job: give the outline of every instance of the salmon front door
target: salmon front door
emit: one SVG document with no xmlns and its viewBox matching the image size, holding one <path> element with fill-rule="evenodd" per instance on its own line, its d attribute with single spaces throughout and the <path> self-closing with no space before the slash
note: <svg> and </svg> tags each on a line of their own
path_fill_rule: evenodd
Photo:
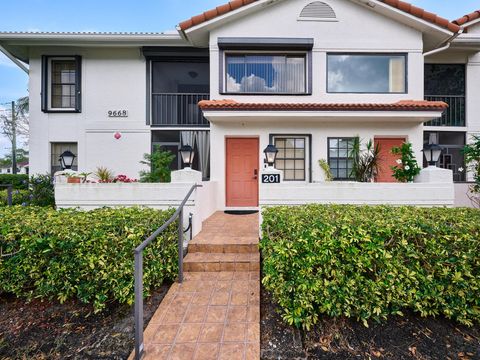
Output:
<svg viewBox="0 0 480 360">
<path fill-rule="evenodd" d="M 226 207 L 258 207 L 258 188 L 259 166 L 259 138 L 226 138 Z"/>
<path fill-rule="evenodd" d="M 379 170 L 378 174 L 376 178 L 376 182 L 396 182 L 396 180 L 393 176 L 393 172 L 390 167 L 397 165 L 397 161 L 400 157 L 400 156 L 392 154 L 391 151 L 393 147 L 398 147 L 407 140 L 404 138 L 375 138 L 375 146 L 380 146 L 380 153 Z"/>
</svg>

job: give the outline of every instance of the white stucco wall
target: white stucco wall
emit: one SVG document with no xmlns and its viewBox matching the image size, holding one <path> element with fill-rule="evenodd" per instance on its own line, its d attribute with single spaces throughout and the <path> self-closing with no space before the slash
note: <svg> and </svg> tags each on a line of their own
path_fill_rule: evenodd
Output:
<svg viewBox="0 0 480 360">
<path fill-rule="evenodd" d="M 93 171 L 98 166 L 106 166 L 116 173 L 138 178 L 139 170 L 143 168 L 139 163 L 144 153 L 150 152 L 150 129 L 145 125 L 146 117 L 146 68 L 145 61 L 138 48 L 62 48 L 36 48 L 31 52 L 29 91 L 30 95 L 30 158 L 31 174 L 50 172 L 51 142 L 78 142 L 78 165 L 80 171 Z M 82 55 L 82 113 L 42 113 L 41 108 L 41 55 Z M 108 118 L 107 111 L 120 109 L 128 111 L 128 118 Z M 119 131 L 122 135 L 121 140 L 115 140 L 113 135 Z"/>
<path fill-rule="evenodd" d="M 376 137 L 406 137 L 413 145 L 418 161 L 422 160 L 423 134 L 421 124 L 409 123 L 374 123 L 331 122 L 317 123 L 300 122 L 292 118 L 291 122 L 268 123 L 253 121 L 232 124 L 228 123 L 211 123 L 211 179 L 218 183 L 219 209 L 225 209 L 225 137 L 230 136 L 258 136 L 260 140 L 260 152 L 269 144 L 269 134 L 283 134 L 287 135 L 300 134 L 312 134 L 312 181 L 317 182 L 323 179 L 322 171 L 318 164 L 318 159 L 328 159 L 327 137 L 351 137 L 358 136 L 365 142 Z M 259 169 L 263 169 L 263 152 L 259 156 Z"/>
<path fill-rule="evenodd" d="M 301 10 L 312 0 L 292 0 L 278 3 L 266 9 L 227 24 L 210 32 L 211 73 L 211 95 L 213 99 L 230 98 L 246 102 L 353 102 L 393 102 L 404 99 L 423 99 L 423 42 L 421 33 L 396 21 L 383 16 L 347 0 L 325 0 L 335 11 L 338 21 L 334 22 L 302 21 L 297 20 Z M 311 96 L 252 96 L 228 94 L 223 96 L 219 94 L 219 61 L 218 37 L 266 37 L 289 38 L 314 38 L 314 43 L 312 65 L 313 87 Z M 408 92 L 404 94 L 326 94 L 327 76 L 327 52 L 339 52 L 408 53 Z"/>
<path fill-rule="evenodd" d="M 178 207 L 194 184 L 194 182 L 187 182 L 183 183 L 119 183 L 97 184 L 88 183 L 84 184 L 73 184 L 59 183 L 55 184 L 55 200 L 57 208 L 77 208 L 85 210 L 91 210 L 103 207 L 122 207 L 141 206 L 164 210 Z M 217 210 L 216 183 L 212 182 L 202 182 L 200 187 L 193 192 L 185 205 L 183 214 L 184 228 L 188 226 L 189 213 L 193 214 L 192 223 L 192 235 L 194 236 L 201 231 L 203 222 Z M 187 234 L 184 239 L 187 240 Z"/>
</svg>

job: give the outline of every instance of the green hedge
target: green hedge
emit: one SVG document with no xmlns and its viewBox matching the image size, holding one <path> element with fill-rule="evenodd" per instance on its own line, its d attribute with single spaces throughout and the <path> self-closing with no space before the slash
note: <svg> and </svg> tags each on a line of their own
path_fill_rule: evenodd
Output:
<svg viewBox="0 0 480 360">
<path fill-rule="evenodd" d="M 367 326 L 369 319 L 379 321 L 408 309 L 425 316 L 440 314 L 464 324 L 470 325 L 480 320 L 480 211 L 473 209 L 425 208 L 373 206 L 309 205 L 298 207 L 272 207 L 263 211 L 263 237 L 261 244 L 264 276 L 262 282 L 282 308 L 284 320 L 290 324 L 309 329 L 317 320 L 319 315 L 355 317 Z"/>
<path fill-rule="evenodd" d="M 12 193 L 12 205 L 20 205 L 28 203 L 30 198 L 30 192 L 27 190 L 13 190 Z M 7 206 L 8 204 L 8 191 L 5 189 L 1 189 L 0 187 L 0 207 L 3 206 Z"/>
<path fill-rule="evenodd" d="M 105 208 L 92 211 L 66 210 L 56 211 L 50 208 L 29 206 L 25 207 L 16 206 L 0 208 L 0 245 L 2 252 L 15 255 L 0 258 L 0 292 L 9 292 L 21 297 L 55 298 L 62 302 L 68 299 L 78 299 L 83 302 L 93 304 L 96 311 L 101 311 L 109 302 L 134 303 L 134 264 L 133 249 L 168 219 L 173 212 L 136 208 L 109 209 Z M 173 223 L 144 251 L 144 287 L 146 295 L 165 280 L 174 280 L 178 274 L 177 255 L 177 230 Z"/>
<path fill-rule="evenodd" d="M 0 174 L 0 185 L 9 185 L 9 184 L 13 185 L 14 190 L 15 189 L 21 189 L 26 190 L 28 187 L 28 175 L 20 174 Z"/>
</svg>

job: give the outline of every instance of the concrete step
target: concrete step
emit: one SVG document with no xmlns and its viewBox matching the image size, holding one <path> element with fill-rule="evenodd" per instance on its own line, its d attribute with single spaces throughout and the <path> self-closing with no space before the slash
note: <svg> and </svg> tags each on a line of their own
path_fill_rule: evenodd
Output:
<svg viewBox="0 0 480 360">
<path fill-rule="evenodd" d="M 184 259 L 184 272 L 208 272 L 231 271 L 258 271 L 260 268 L 260 255 L 257 248 L 257 253 L 214 253 L 194 252 L 196 253 L 189 252 Z"/>
</svg>

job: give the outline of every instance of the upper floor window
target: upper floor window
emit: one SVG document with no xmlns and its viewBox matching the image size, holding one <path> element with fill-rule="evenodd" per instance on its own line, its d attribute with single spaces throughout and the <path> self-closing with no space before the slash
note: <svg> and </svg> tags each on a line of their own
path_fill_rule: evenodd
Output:
<svg viewBox="0 0 480 360">
<path fill-rule="evenodd" d="M 225 56 L 225 62 L 226 66 L 224 92 L 229 93 L 252 94 L 307 94 L 306 59 L 306 53 L 298 54 L 276 54 L 272 53 L 268 54 L 264 53 L 250 54 L 232 53 Z"/>
<path fill-rule="evenodd" d="M 81 86 L 80 79 L 81 65 L 80 57 L 76 56 L 71 57 L 43 56 L 42 61 L 42 111 L 49 112 L 80 112 L 80 92 Z"/>
<path fill-rule="evenodd" d="M 407 84 L 406 55 L 402 54 L 328 54 L 328 82 L 327 89 L 329 93 L 406 93 L 407 89 Z"/>
</svg>

